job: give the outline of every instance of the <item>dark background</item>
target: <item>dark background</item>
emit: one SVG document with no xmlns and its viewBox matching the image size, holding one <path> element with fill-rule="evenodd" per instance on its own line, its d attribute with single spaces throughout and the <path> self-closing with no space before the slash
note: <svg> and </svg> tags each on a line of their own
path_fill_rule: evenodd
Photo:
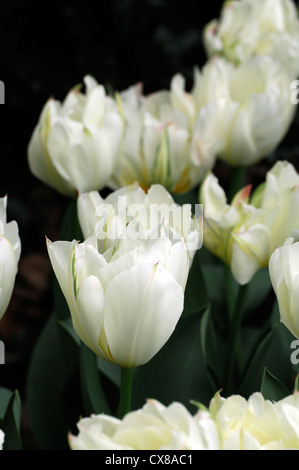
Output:
<svg viewBox="0 0 299 470">
<path fill-rule="evenodd" d="M 192 84 L 194 66 L 203 66 L 206 59 L 201 40 L 203 26 L 212 19 L 219 16 L 221 1 L 200 2 L 196 0 L 122 0 L 89 2 L 77 1 L 54 1 L 48 2 L 12 0 L 8 1 L 0 0 L 0 79 L 5 83 L 5 105 L 0 106 L 1 129 L 0 136 L 0 197 L 8 194 L 8 218 L 17 220 L 22 242 L 22 253 L 14 293 L 8 310 L 0 323 L 0 338 L 4 341 L 6 349 L 6 364 L 0 367 L 0 386 L 19 389 L 23 397 L 28 365 L 34 344 L 52 308 L 52 299 L 49 282 L 51 270 L 45 247 L 45 234 L 52 240 L 56 239 L 67 206 L 69 201 L 31 176 L 27 163 L 27 148 L 30 137 L 44 103 L 51 95 L 61 101 L 72 87 L 81 82 L 85 74 L 91 74 L 103 85 L 120 91 L 138 82 L 143 82 L 145 94 L 168 87 L 172 76 L 179 71 L 185 76 L 188 90 Z M 274 156 L 249 171 L 257 182 L 263 179 L 266 171 L 275 158 L 287 158 L 298 166 L 298 118 Z M 24 439 L 28 438 L 28 447 L 32 446 L 30 426 L 24 401 L 23 431 Z M 229 172 L 221 163 L 217 169 L 229 184 Z"/>
</svg>

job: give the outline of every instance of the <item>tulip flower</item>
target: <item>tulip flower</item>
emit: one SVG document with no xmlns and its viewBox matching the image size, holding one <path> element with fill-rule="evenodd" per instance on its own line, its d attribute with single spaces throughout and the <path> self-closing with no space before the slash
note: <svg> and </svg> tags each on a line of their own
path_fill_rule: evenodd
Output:
<svg viewBox="0 0 299 470">
<path fill-rule="evenodd" d="M 71 450 L 199 450 L 219 450 L 219 438 L 216 425 L 207 412 L 200 411 L 193 416 L 180 402 L 175 402 L 166 407 L 157 400 L 148 400 L 142 408 L 127 414 L 122 420 L 102 414 L 81 419 L 77 424 L 79 432 L 77 436 L 69 433 L 69 443 Z"/>
<path fill-rule="evenodd" d="M 251 395 L 247 400 L 239 395 L 234 395 L 224 398 L 218 394 L 210 401 L 209 411 L 217 426 L 222 442 L 223 450 L 285 450 L 290 449 L 294 450 L 299 449 L 299 395 L 296 393 L 276 402 L 272 402 L 264 399 L 261 393 L 257 392 Z"/>
<path fill-rule="evenodd" d="M 3 450 L 3 445 L 5 437 L 4 433 L 0 428 L 0 450 Z"/>
<path fill-rule="evenodd" d="M 98 250 L 102 253 L 114 246 L 116 238 L 123 238 L 128 235 L 131 240 L 144 239 L 149 238 L 154 239 L 158 237 L 161 224 L 171 229 L 169 235 L 178 240 L 183 238 L 187 248 L 191 265 L 195 251 L 202 246 L 202 208 L 197 204 L 196 215 L 192 216 L 192 209 L 190 204 L 179 205 L 175 203 L 169 192 L 162 185 L 152 185 L 147 193 L 136 183 L 114 191 L 104 200 L 97 191 L 80 194 L 77 201 L 79 223 L 85 239 L 96 235 L 98 242 Z"/>
<path fill-rule="evenodd" d="M 299 176 L 292 164 L 285 161 L 278 161 L 267 174 L 265 183 L 261 185 L 251 194 L 251 186 L 244 187 L 234 198 L 231 204 L 227 203 L 226 196 L 217 179 L 212 173 L 208 175 L 202 185 L 200 193 L 200 199 L 204 209 L 203 242 L 207 249 L 224 261 L 227 265 L 231 266 L 232 274 L 240 285 L 247 284 L 258 270 L 267 267 L 271 255 L 277 246 L 282 246 L 287 238 L 299 232 L 299 194 L 298 190 Z"/>
<path fill-rule="evenodd" d="M 208 104 L 200 109 L 197 107 L 192 94 L 185 91 L 185 80 L 182 75 L 177 74 L 172 78 L 169 90 L 161 90 L 146 96 L 143 95 L 142 86 L 138 84 L 120 93 L 119 97 L 125 121 L 125 136 L 120 159 L 111 179 L 110 187 L 115 189 L 132 184 L 137 181 L 144 189 L 148 188 L 153 184 L 161 184 L 169 191 L 173 193 L 184 193 L 196 186 L 213 166 L 219 146 L 219 141 L 214 132 L 214 122 L 217 117 L 217 108 L 213 105 Z"/>
<path fill-rule="evenodd" d="M 116 164 L 123 135 L 123 123 L 115 100 L 107 95 L 103 86 L 98 84 L 92 76 L 85 76 L 84 81 L 86 93 L 82 93 L 78 87 L 73 88 L 62 103 L 52 98 L 45 104 L 30 140 L 28 148 L 28 161 L 31 172 L 42 181 L 61 193 L 69 197 L 75 197 L 78 191 L 81 192 L 101 189 L 107 185 Z"/>
<path fill-rule="evenodd" d="M 156 400 L 148 400 L 142 408 L 129 413 L 121 420 L 104 414 L 81 418 L 77 425 L 79 431 L 77 435 L 69 434 L 69 443 L 71 450 L 178 450 L 182 449 L 199 450 L 299 450 L 299 394 L 295 393 L 275 402 L 265 399 L 261 393 L 255 392 L 246 399 L 239 395 L 233 395 L 223 398 L 218 392 L 211 400 L 208 408 L 201 405 L 198 412 L 192 416 L 181 403 L 175 402 L 166 407 Z"/>
<path fill-rule="evenodd" d="M 231 61 L 238 64 L 250 57 L 258 55 L 268 55 L 280 62 L 281 66 L 288 69 L 293 76 L 299 76 L 299 20 L 295 5 L 292 0 L 232 0 L 224 3 L 219 20 L 214 19 L 208 23 L 204 29 L 203 39 L 205 48 L 209 58 L 214 54 L 221 54 Z"/>
<path fill-rule="evenodd" d="M 289 73 L 275 61 L 271 58 L 266 56 L 256 56 L 248 59 L 236 67 L 222 57 L 216 55 L 205 65 L 201 71 L 196 70 L 193 94 L 197 107 L 205 107 L 208 103 L 218 108 L 217 117 L 214 121 L 214 133 L 217 137 L 219 144 L 217 156 L 232 166 L 245 166 L 254 164 L 273 152 L 286 134 L 294 117 L 295 107 L 290 98 L 290 89 L 291 79 Z"/>
<path fill-rule="evenodd" d="M 277 298 L 281 321 L 298 340 L 299 338 L 299 242 L 294 242 L 294 238 L 288 238 L 282 247 L 276 248 L 270 258 L 269 265 L 269 273 L 273 288 Z"/>
<path fill-rule="evenodd" d="M 167 219 L 149 224 L 147 233 L 140 225 L 133 212 L 129 213 L 129 217 L 123 226 L 121 220 L 122 214 L 116 215 L 114 221 L 120 224 L 104 250 L 101 227 L 109 227 L 110 219 L 114 217 L 114 209 L 107 213 L 107 200 L 104 205 L 95 206 L 100 218 L 98 227 L 89 229 L 91 234 L 84 242 L 47 241 L 49 256 L 55 273 L 70 310 L 74 329 L 84 343 L 99 356 L 124 368 L 129 368 L 146 363 L 157 353 L 170 337 L 183 311 L 184 291 L 190 266 L 190 255 L 183 235 L 176 232 Z M 165 197 L 164 188 L 155 188 L 146 196 L 140 188 L 131 197 L 137 201 L 142 202 L 142 198 L 148 197 L 149 207 L 155 202 L 161 202 L 160 189 Z M 85 196 L 83 196 L 82 206 L 89 207 Z M 143 215 L 150 215 L 145 205 Z M 93 219 L 89 217 L 89 224 L 93 225 Z"/>
<path fill-rule="evenodd" d="M 15 220 L 7 223 L 7 216 L 6 212 L 7 204 L 7 197 L 0 198 L 0 264 L 1 268 L 0 273 L 0 319 L 3 316 L 9 304 L 13 290 L 18 269 L 18 263 L 21 251 L 21 243 L 18 232 L 18 226 Z"/>
</svg>

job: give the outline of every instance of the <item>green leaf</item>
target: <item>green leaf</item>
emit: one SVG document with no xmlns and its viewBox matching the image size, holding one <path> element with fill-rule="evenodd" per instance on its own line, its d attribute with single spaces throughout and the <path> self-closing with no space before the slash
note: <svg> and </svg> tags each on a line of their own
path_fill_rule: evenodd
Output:
<svg viewBox="0 0 299 470">
<path fill-rule="evenodd" d="M 117 387 L 120 388 L 121 382 L 121 370 L 119 366 L 111 362 L 106 361 L 103 359 L 99 357 L 97 357 L 97 364 L 98 368 L 102 373 L 104 375 Z"/>
<path fill-rule="evenodd" d="M 238 390 L 238 393 L 247 398 L 258 389 L 265 366 L 266 358 L 270 346 L 273 340 L 274 330 L 269 330 L 265 335 L 259 343 L 255 346 L 253 355 L 250 358 L 245 368 L 245 373 L 241 381 L 241 384 Z"/>
<path fill-rule="evenodd" d="M 216 332 L 214 328 L 213 321 L 211 314 L 211 309 L 209 305 L 202 316 L 200 329 L 201 333 L 200 335 L 202 348 L 203 359 L 205 363 L 207 374 L 209 378 L 210 383 L 213 389 L 217 389 L 220 385 L 218 375 L 216 371 L 217 367 L 215 367 L 216 363 L 219 362 L 217 356 L 217 351 L 218 341 Z"/>
<path fill-rule="evenodd" d="M 72 424 L 77 421 L 82 413 L 80 386 L 74 387 L 72 382 L 78 369 L 78 349 L 68 335 L 57 323 L 55 312 L 50 317 L 35 346 L 31 359 L 28 376 L 26 393 L 32 428 L 39 447 L 43 450 L 60 450 L 69 449 L 67 436 Z M 62 333 L 64 336 L 64 346 L 62 346 Z M 69 356 L 65 353 L 68 348 Z"/>
<path fill-rule="evenodd" d="M 3 420 L 9 404 L 13 391 L 10 390 L 4 387 L 0 387 L 0 418 L 1 422 Z"/>
<path fill-rule="evenodd" d="M 225 277 L 225 265 L 219 264 L 212 265 L 214 264 L 206 265 L 202 266 L 202 271 L 207 291 L 207 299 L 212 305 L 217 304 L 217 307 L 224 304 L 225 297 L 224 295 L 225 291 L 224 285 Z"/>
<path fill-rule="evenodd" d="M 295 393 L 299 392 L 299 374 L 297 374 L 294 385 L 293 393 L 295 394 Z"/>
<path fill-rule="evenodd" d="M 260 391 L 265 399 L 273 401 L 278 401 L 284 398 L 290 394 L 290 393 L 286 386 L 277 378 L 265 368 L 263 377 Z"/>
<path fill-rule="evenodd" d="M 202 315 L 199 313 L 194 313 L 181 318 L 173 334 L 161 350 L 146 364 L 137 369 L 133 384 L 132 403 L 132 407 L 136 409 L 142 407 L 147 398 L 154 398 L 166 405 L 174 401 L 179 401 L 192 411 L 190 400 L 195 400 L 207 405 L 216 390 L 210 385 L 202 352 L 201 337 L 201 323 Z"/>
<path fill-rule="evenodd" d="M 119 388 L 120 386 L 121 375 L 119 366 L 111 362 L 105 360 L 99 357 L 96 357 L 97 365 L 99 371 L 109 379 L 113 384 Z M 81 341 L 75 332 L 72 325 L 72 321 L 70 317 L 60 321 L 58 321 L 58 325 L 62 327 L 62 328 L 74 342 L 79 348 L 81 344 Z"/>
<path fill-rule="evenodd" d="M 72 325 L 72 321 L 70 317 L 63 320 L 58 320 L 57 323 L 65 331 L 78 347 L 80 346 L 80 339 L 75 332 Z"/>
<path fill-rule="evenodd" d="M 93 413 L 97 414 L 100 413 L 111 414 L 111 411 L 107 402 L 100 378 L 100 373 L 97 364 L 97 357 L 94 352 L 89 349 L 84 343 L 81 343 L 80 354 L 80 364 L 81 384 L 85 415 L 87 416 Z"/>
<path fill-rule="evenodd" d="M 294 385 L 293 393 L 295 393 L 299 392 L 299 374 L 297 374 L 296 377 Z"/>
<path fill-rule="evenodd" d="M 257 310 L 267 298 L 269 294 L 272 290 L 272 286 L 269 274 L 268 269 L 261 269 L 254 275 L 249 284 L 248 289 L 245 306 L 245 310 L 244 317 L 249 316 L 257 311 Z"/>
<path fill-rule="evenodd" d="M 22 450 L 22 443 L 20 433 L 21 411 L 21 402 L 19 392 L 16 390 L 12 395 L 9 402 L 3 421 L 2 425 L 2 429 L 5 434 L 5 438 L 3 446 L 3 450 Z"/>
<path fill-rule="evenodd" d="M 187 283 L 185 291 L 184 302 L 184 309 L 183 316 L 192 313 L 197 312 L 204 308 L 208 304 L 207 291 L 204 276 L 203 277 L 200 261 L 200 249 L 195 254 L 192 265 L 189 272 Z"/>
</svg>

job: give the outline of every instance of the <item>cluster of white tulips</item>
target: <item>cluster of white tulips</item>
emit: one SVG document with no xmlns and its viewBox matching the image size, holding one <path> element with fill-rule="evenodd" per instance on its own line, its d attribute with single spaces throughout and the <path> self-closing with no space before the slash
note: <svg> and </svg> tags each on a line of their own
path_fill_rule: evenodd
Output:
<svg viewBox="0 0 299 470">
<path fill-rule="evenodd" d="M 167 407 L 156 400 L 149 400 L 141 409 L 128 413 L 122 421 L 117 418 L 104 415 L 95 415 L 81 420 L 78 424 L 79 434 L 75 436 L 70 433 L 69 438 L 70 445 L 73 450 L 151 450 L 155 449 L 162 450 L 275 450 L 298 449 L 298 424 L 299 410 L 299 394 L 287 396 L 283 399 L 276 402 L 265 400 L 261 393 L 257 392 L 250 396 L 247 400 L 237 394 L 224 399 L 219 393 L 212 398 L 208 408 L 201 408 L 193 415 L 180 403 L 175 402 Z"/>
<path fill-rule="evenodd" d="M 195 66 L 191 91 L 186 91 L 186 79 L 179 73 L 171 78 L 169 88 L 144 95 L 141 83 L 111 94 L 92 77 L 86 74 L 83 87 L 74 87 L 61 103 L 52 97 L 44 106 L 28 145 L 28 164 L 33 175 L 74 202 L 82 239 L 74 235 L 72 240 L 46 240 L 50 262 L 67 305 L 77 346 L 87 348 L 110 379 L 117 367 L 120 372 L 120 398 L 115 413 L 93 409 L 91 415 L 78 418 L 78 433 L 70 429 L 67 437 L 69 449 L 134 450 L 299 449 L 299 380 L 294 380 L 292 390 L 285 388 L 285 397 L 275 400 L 265 395 L 270 386 L 281 391 L 280 382 L 274 375 L 265 374 L 262 388 L 244 397 L 239 394 L 234 374 L 242 378 L 248 365 L 238 354 L 242 336 L 241 327 L 248 289 L 261 271 L 266 272 L 282 322 L 293 339 L 299 339 L 299 181 L 298 166 L 286 160 L 274 160 L 263 183 L 256 187 L 243 180 L 229 197 L 217 173 L 217 164 L 226 165 L 232 173 L 252 167 L 273 154 L 291 128 L 297 108 L 291 97 L 293 83 L 299 76 L 299 18 L 294 0 L 235 0 L 224 3 L 218 19 L 214 19 L 204 28 L 203 39 L 208 61 L 201 67 Z M 192 414 L 186 404 L 174 398 L 172 403 L 162 404 L 160 397 L 148 396 L 144 407 L 132 409 L 131 393 L 134 388 L 134 374 L 156 357 L 173 336 L 184 312 L 189 277 L 196 259 L 205 278 L 205 265 L 201 260 L 201 250 L 205 250 L 224 271 L 240 294 L 230 297 L 231 307 L 225 339 L 227 356 L 218 380 L 212 379 L 213 393 L 204 407 L 200 387 L 197 396 L 188 397 L 198 409 Z M 0 201 L 0 316 L 5 313 L 13 290 L 21 246 L 16 222 L 6 223 L 6 197 Z M 201 341 L 206 344 L 209 338 L 203 315 Z M 192 283 L 193 297 L 200 294 L 200 278 L 196 287 Z M 196 208 L 190 195 L 195 189 L 197 197 Z M 215 276 L 212 289 L 221 291 Z M 5 445 L 5 436 L 0 430 L 0 445 Z M 103 199 L 100 192 L 108 189 L 109 195 Z M 178 203 L 181 196 L 189 203 Z"/>
</svg>

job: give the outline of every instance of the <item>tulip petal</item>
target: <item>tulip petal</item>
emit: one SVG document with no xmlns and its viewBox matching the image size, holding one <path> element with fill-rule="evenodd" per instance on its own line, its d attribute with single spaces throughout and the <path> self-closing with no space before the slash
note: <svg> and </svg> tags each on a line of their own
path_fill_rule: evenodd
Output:
<svg viewBox="0 0 299 470">
<path fill-rule="evenodd" d="M 89 276 L 83 280 L 78 290 L 77 295 L 78 310 L 77 311 L 77 319 L 80 326 L 80 331 L 84 331 L 84 341 L 89 348 L 93 350 L 96 354 L 106 358 L 105 354 L 98 350 L 97 346 L 102 324 L 102 313 L 104 302 L 104 293 L 102 285 L 99 279 L 95 276 Z"/>
<path fill-rule="evenodd" d="M 82 232 L 83 232 L 84 238 L 87 238 L 94 235 L 94 231 L 97 221 L 97 207 L 105 203 L 97 191 L 91 191 L 89 192 L 80 194 L 77 200 L 77 208 L 78 218 Z"/>
<path fill-rule="evenodd" d="M 182 312 L 184 295 L 181 287 L 170 274 L 160 269 L 158 265 L 138 264 L 112 279 L 105 292 L 104 317 L 104 326 L 113 361 L 124 367 L 132 367 L 148 362 L 161 348 L 170 337 Z"/>
<path fill-rule="evenodd" d="M 269 230 L 264 226 L 260 224 L 256 224 L 255 226 L 250 227 L 250 229 L 242 233 L 231 233 L 235 243 L 233 243 L 231 266 L 232 272 L 235 278 L 240 285 L 247 284 L 255 273 L 257 271 L 261 268 L 267 266 L 269 257 L 268 251 L 270 236 Z"/>
<path fill-rule="evenodd" d="M 8 239 L 0 235 L 0 301 L 0 319 L 4 314 L 10 301 L 12 293 L 14 287 L 15 279 L 17 272 L 17 259 L 13 247 Z"/>
</svg>

